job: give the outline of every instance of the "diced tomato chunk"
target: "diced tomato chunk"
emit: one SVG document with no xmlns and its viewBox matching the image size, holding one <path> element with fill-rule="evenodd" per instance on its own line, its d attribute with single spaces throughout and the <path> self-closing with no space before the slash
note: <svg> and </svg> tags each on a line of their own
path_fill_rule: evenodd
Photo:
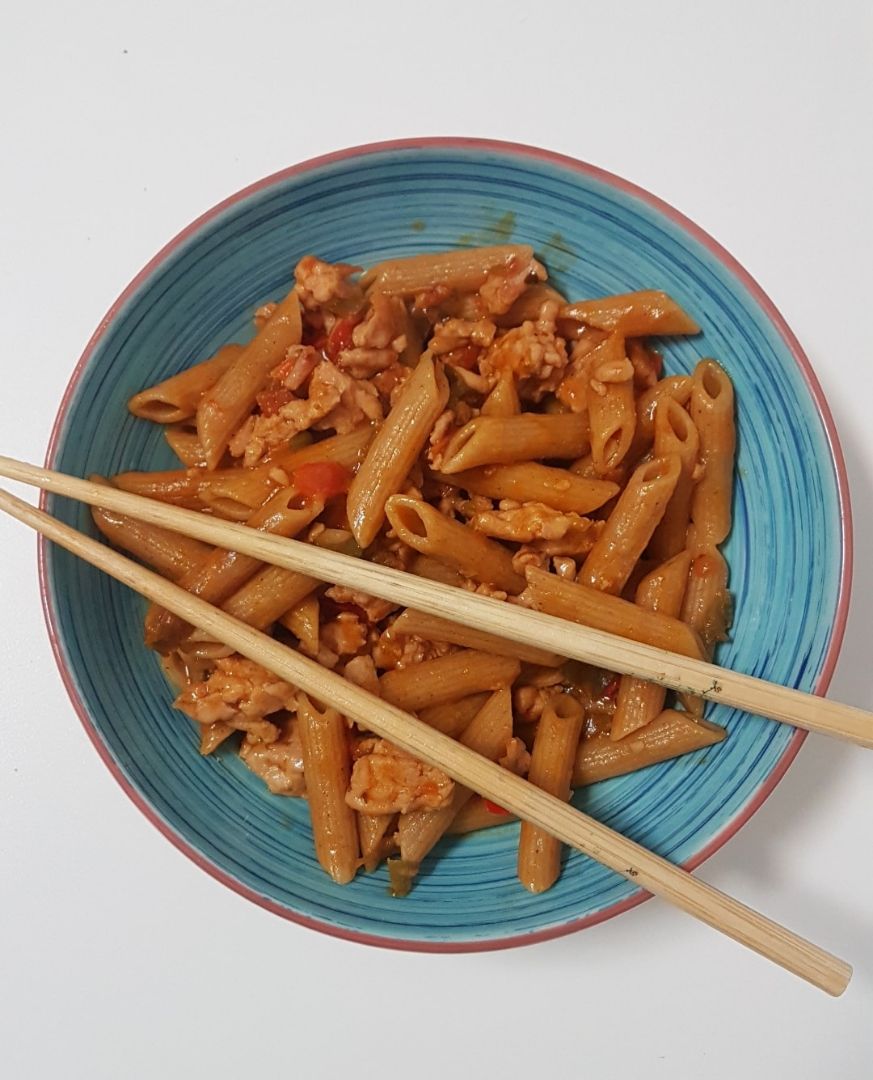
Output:
<svg viewBox="0 0 873 1080">
<path fill-rule="evenodd" d="M 294 399 L 293 392 L 280 385 L 269 387 L 257 394 L 257 403 L 263 416 L 268 417 L 274 416 L 279 411 L 281 407 Z"/>
<path fill-rule="evenodd" d="M 324 349 L 326 356 L 334 362 L 340 353 L 353 347 L 353 331 L 361 320 L 361 315 L 355 314 L 338 319 L 329 334 Z"/>
<path fill-rule="evenodd" d="M 304 497 L 320 496 L 327 500 L 347 491 L 352 478 L 350 471 L 340 463 L 329 461 L 314 461 L 302 465 L 293 471 L 292 481 L 299 494 Z"/>
<path fill-rule="evenodd" d="M 509 816 L 509 811 L 488 799 L 483 797 L 483 803 L 487 811 L 496 815 Z"/>
</svg>

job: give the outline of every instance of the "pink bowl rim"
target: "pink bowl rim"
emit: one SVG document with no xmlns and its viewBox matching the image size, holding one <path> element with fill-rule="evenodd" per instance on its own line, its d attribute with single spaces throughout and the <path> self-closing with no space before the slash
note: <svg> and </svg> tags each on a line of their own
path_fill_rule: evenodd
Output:
<svg viewBox="0 0 873 1080">
<path fill-rule="evenodd" d="M 832 413 L 808 357 L 776 306 L 758 283 L 729 252 L 708 233 L 668 203 L 634 183 L 598 167 L 557 152 L 510 141 L 448 136 L 399 139 L 359 145 L 314 157 L 271 174 L 243 188 L 213 206 L 178 233 L 138 273 L 113 303 L 86 345 L 64 393 L 51 432 L 45 459 L 46 467 L 52 467 L 68 409 L 89 360 L 122 306 L 180 245 L 227 208 L 273 185 L 330 164 L 383 152 L 424 149 L 471 150 L 538 159 L 583 174 L 646 203 L 701 243 L 743 284 L 772 322 L 798 365 L 821 418 L 834 467 L 838 493 L 842 539 L 842 563 L 834 627 L 814 693 L 823 697 L 832 679 L 845 632 L 851 590 L 853 559 L 853 527 L 847 468 Z M 341 939 L 384 948 L 427 953 L 455 953 L 487 951 L 528 945 L 557 938 L 601 923 L 632 909 L 652 897 L 643 890 L 594 914 L 527 934 L 470 942 L 430 942 L 384 937 L 341 928 L 287 909 L 240 882 L 205 857 L 169 826 L 123 774 L 87 713 L 66 662 L 48 586 L 46 544 L 41 536 L 37 547 L 40 593 L 49 639 L 64 686 L 90 740 L 118 784 L 141 812 L 175 847 L 216 880 L 266 910 L 298 924 Z M 774 768 L 745 807 L 697 853 L 681 865 L 689 872 L 697 868 L 738 832 L 760 808 L 779 783 L 797 755 L 808 733 L 796 730 Z"/>
</svg>

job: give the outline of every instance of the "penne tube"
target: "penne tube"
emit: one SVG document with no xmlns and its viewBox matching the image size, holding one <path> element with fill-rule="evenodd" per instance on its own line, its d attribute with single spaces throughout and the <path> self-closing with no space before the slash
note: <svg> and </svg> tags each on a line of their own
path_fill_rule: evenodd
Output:
<svg viewBox="0 0 873 1080">
<path fill-rule="evenodd" d="M 663 709 L 667 690 L 663 686 L 623 674 L 620 678 L 611 730 L 611 738 L 619 741 L 653 720 Z M 642 608 L 674 617 L 680 614 L 688 582 L 691 556 L 684 550 L 645 576 L 637 587 L 635 603 Z"/>
<path fill-rule="evenodd" d="M 520 592 L 525 586 L 525 579 L 513 569 L 511 552 L 501 544 L 484 536 L 470 527 L 445 516 L 435 507 L 419 499 L 404 495 L 394 495 L 386 503 L 386 513 L 392 529 L 400 540 L 420 553 L 445 563 L 469 579 L 488 584 L 512 594 Z"/>
<path fill-rule="evenodd" d="M 551 302 L 555 303 L 562 309 L 567 303 L 566 298 L 550 285 L 544 282 L 537 282 L 527 286 L 521 294 L 504 314 L 494 316 L 494 321 L 500 328 L 511 328 L 520 326 L 524 321 L 537 321 L 544 303 Z"/>
<path fill-rule="evenodd" d="M 636 425 L 636 409 L 634 393 L 634 370 L 625 353 L 624 340 L 620 334 L 613 333 L 585 359 L 585 369 L 588 375 L 587 404 L 592 459 L 598 475 L 608 474 L 623 462 L 632 444 Z"/>
<path fill-rule="evenodd" d="M 363 274 L 360 280 L 369 290 L 398 295 L 408 295 L 441 288 L 457 291 L 474 291 L 479 289 L 491 272 L 521 262 L 533 263 L 533 250 L 529 246 L 515 245 L 502 245 L 490 247 L 463 248 L 453 251 L 419 255 L 386 261 L 375 265 Z"/>
<path fill-rule="evenodd" d="M 203 505 L 199 496 L 203 471 L 194 469 L 180 469 L 148 472 L 129 471 L 115 475 L 112 479 L 113 485 L 125 491 L 190 509 L 202 509 Z"/>
<path fill-rule="evenodd" d="M 317 656 L 320 643 L 320 607 L 317 594 L 313 592 L 306 596 L 280 618 L 279 622 L 298 638 L 301 651 L 311 656 Z"/>
<path fill-rule="evenodd" d="M 510 371 L 500 376 L 490 393 L 483 403 L 479 414 L 483 416 L 506 417 L 518 415 L 521 411 L 521 406 L 515 379 Z"/>
<path fill-rule="evenodd" d="M 611 481 L 584 478 L 566 470 L 542 465 L 534 461 L 509 465 L 489 465 L 450 474 L 434 473 L 434 480 L 465 490 L 469 493 L 482 495 L 495 499 L 510 499 L 520 502 L 540 502 L 556 510 L 586 515 L 602 506 L 619 492 L 619 486 Z"/>
<path fill-rule="evenodd" d="M 554 653 L 512 641 L 426 613 L 408 608 L 391 624 L 391 633 L 412 634 L 429 641 L 446 642 L 495 654 L 514 657 L 520 660 L 546 667 L 558 667 L 564 662 L 564 658 Z"/>
<path fill-rule="evenodd" d="M 216 547 L 202 563 L 187 573 L 178 583 L 188 591 L 215 605 L 219 605 L 243 586 L 264 565 L 257 558 Z M 246 524 L 251 528 L 283 537 L 294 537 L 320 514 L 324 505 L 322 500 L 310 500 L 299 506 L 299 498 L 294 488 L 286 488 L 275 494 L 261 507 L 252 513 Z M 145 643 L 160 652 L 165 653 L 176 647 L 190 631 L 191 627 L 176 615 L 157 605 L 151 605 L 145 619 Z"/>
<path fill-rule="evenodd" d="M 207 556 L 211 549 L 208 545 L 192 538 L 110 511 L 94 507 L 91 512 L 95 524 L 99 530 L 113 545 L 130 553 L 174 582 L 178 582 Z"/>
<path fill-rule="evenodd" d="M 205 466 L 205 455 L 194 427 L 185 423 L 167 425 L 164 429 L 164 436 L 167 443 L 175 455 L 186 468 L 201 468 Z"/>
<path fill-rule="evenodd" d="M 624 774 L 721 742 L 725 738 L 726 730 L 703 720 L 695 720 L 689 714 L 667 709 L 647 725 L 621 741 L 612 741 L 608 734 L 601 733 L 587 736 L 581 740 L 576 755 L 573 777 L 574 786 L 579 787 Z"/>
<path fill-rule="evenodd" d="M 229 520 L 244 522 L 281 486 L 280 479 L 287 479 L 274 471 L 244 468 L 228 468 L 202 474 L 199 495 L 201 503 L 216 515 Z"/>
<path fill-rule="evenodd" d="M 488 691 L 482 691 L 457 700 L 429 706 L 419 709 L 417 714 L 421 720 L 442 733 L 456 737 L 463 731 L 482 707 L 490 695 Z"/>
<path fill-rule="evenodd" d="M 655 612 L 648 611 L 628 601 L 579 583 L 569 581 L 535 567 L 527 569 L 527 587 L 521 599 L 534 609 L 596 629 L 697 659 L 703 658 L 703 647 L 697 634 L 681 620 Z"/>
<path fill-rule="evenodd" d="M 736 441 L 733 386 L 725 371 L 712 359 L 700 361 L 694 373 L 690 409 L 691 415 L 699 434 L 703 473 L 692 493 L 690 545 L 695 554 L 717 545 L 725 540 L 731 528 L 731 505 Z"/>
<path fill-rule="evenodd" d="M 549 458 L 570 459 L 580 457 L 589 449 L 588 416 L 572 413 L 550 414 L 526 413 L 510 417 L 480 416 L 471 420 L 451 437 L 444 453 L 440 471 L 450 474 L 482 465 L 505 464 Z"/>
<path fill-rule="evenodd" d="M 354 878 L 359 862 L 358 824 L 355 811 L 346 804 L 345 797 L 349 785 L 351 766 L 347 726 L 344 717 L 334 709 L 319 710 L 306 695 L 300 693 L 297 714 L 306 782 L 306 793 L 309 806 L 316 855 L 323 869 L 339 884 L 346 884 Z"/>
<path fill-rule="evenodd" d="M 398 836 L 401 860 L 416 867 L 445 833 L 458 813 L 474 794 L 469 788 L 456 784 L 447 805 L 437 810 L 420 810 L 400 815 L 398 827 Z M 464 732 L 459 741 L 489 760 L 495 761 L 504 753 L 512 735 L 512 704 L 510 691 L 504 688 L 491 695 Z"/>
<path fill-rule="evenodd" d="M 417 460 L 437 419 L 444 410 L 448 400 L 449 388 L 441 367 L 437 366 L 429 353 L 424 353 L 412 374 L 403 385 L 389 414 L 370 445 L 366 455 L 348 491 L 347 514 L 354 535 L 361 549 L 368 547 L 376 537 L 384 521 L 386 501 L 404 487 L 410 470 Z"/>
<path fill-rule="evenodd" d="M 634 471 L 581 568 L 577 577 L 579 583 L 616 595 L 621 591 L 662 517 L 679 479 L 681 465 L 678 456 L 671 455 L 663 458 L 654 458 L 640 466 Z"/>
<path fill-rule="evenodd" d="M 477 795 L 465 804 L 454 818 L 447 832 L 448 835 L 456 836 L 493 827 L 517 822 L 517 818 L 513 815 Z"/>
<path fill-rule="evenodd" d="M 643 337 L 652 335 L 693 334 L 699 333 L 700 328 L 669 295 L 659 290 L 644 290 L 635 292 L 576 302 L 567 305 L 559 311 L 561 318 L 574 320 L 601 330 L 618 332 L 627 337 Z"/>
<path fill-rule="evenodd" d="M 268 320 L 220 378 L 203 396 L 196 411 L 198 435 L 205 452 L 208 467 L 215 469 L 226 449 L 230 438 L 250 412 L 272 369 L 280 363 L 289 347 L 301 342 L 302 326 L 300 306 L 296 292 L 293 288 L 278 305 Z"/>
<path fill-rule="evenodd" d="M 539 721 L 532 750 L 528 781 L 566 802 L 571 797 L 571 783 L 579 742 L 585 719 L 584 707 L 576 698 L 567 694 L 556 694 L 546 703 Z M 520 881 L 531 892 L 540 893 L 552 887 L 560 872 L 561 845 L 559 841 L 540 827 L 527 822 L 522 822 L 519 837 L 517 870 Z"/>
<path fill-rule="evenodd" d="M 693 559 L 687 591 L 682 608 L 682 619 L 698 633 L 704 646 L 705 656 L 710 659 L 718 642 L 727 640 L 727 631 L 731 622 L 731 603 L 728 588 L 728 570 L 726 562 L 719 551 L 712 549 Z"/>
<path fill-rule="evenodd" d="M 414 711 L 460 699 L 483 690 L 497 690 L 512 684 L 520 672 L 521 663 L 513 658 L 496 656 L 475 650 L 462 650 L 435 659 L 421 662 L 405 668 L 388 671 L 379 680 L 381 697 L 392 704 L 407 711 Z"/>
<path fill-rule="evenodd" d="M 654 559 L 666 560 L 682 551 L 685 547 L 689 521 L 695 470 L 698 462 L 699 438 L 695 424 L 687 412 L 674 399 L 664 398 L 657 407 L 655 420 L 654 451 L 655 457 L 678 456 L 680 463 L 679 478 L 662 517 L 649 542 L 648 555 Z"/>
<path fill-rule="evenodd" d="M 224 611 L 256 629 L 265 630 L 304 598 L 320 584 L 315 578 L 279 567 L 268 565 L 254 575 L 251 579 L 221 605 Z"/>
<path fill-rule="evenodd" d="M 387 836 L 397 819 L 397 814 L 371 814 L 359 812 L 357 816 L 358 831 L 362 865 L 366 872 L 373 872 L 387 856 L 394 845 L 387 841 Z"/>
<path fill-rule="evenodd" d="M 156 423 L 175 424 L 193 417 L 204 393 L 216 383 L 236 360 L 244 347 L 236 343 L 225 345 L 211 358 L 194 365 L 176 375 L 138 393 L 128 400 L 128 409 L 133 415 Z"/>
<path fill-rule="evenodd" d="M 434 558 L 418 553 L 413 560 L 409 571 L 418 576 L 447 585 L 458 587 L 463 587 L 464 579 L 459 571 Z"/>
</svg>

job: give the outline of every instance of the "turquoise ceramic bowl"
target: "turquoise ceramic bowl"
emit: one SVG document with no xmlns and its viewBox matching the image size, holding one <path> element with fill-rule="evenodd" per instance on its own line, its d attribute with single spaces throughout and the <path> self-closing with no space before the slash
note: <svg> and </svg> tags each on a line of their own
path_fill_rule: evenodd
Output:
<svg viewBox="0 0 873 1080">
<path fill-rule="evenodd" d="M 737 609 L 732 641 L 719 655 L 726 666 L 809 691 L 824 692 L 835 663 L 846 616 L 851 557 L 848 491 L 839 445 L 821 390 L 797 342 L 759 286 L 710 237 L 669 207 L 632 185 L 579 162 L 527 147 L 449 138 L 386 144 L 345 151 L 288 169 L 228 199 L 181 233 L 139 274 L 104 319 L 74 373 L 58 416 L 48 456 L 52 466 L 78 475 L 168 467 L 172 461 L 156 426 L 131 418 L 124 405 L 131 393 L 212 353 L 220 344 L 249 335 L 254 307 L 286 290 L 294 263 L 306 252 L 355 263 L 457 245 L 515 240 L 532 244 L 565 294 L 579 298 L 652 286 L 667 290 L 698 319 L 704 331 L 698 338 L 665 342 L 667 371 L 689 371 L 701 355 L 717 356 L 735 379 L 739 413 L 739 467 L 733 532 L 727 548 Z M 629 882 L 575 852 L 557 885 L 543 896 L 529 896 L 515 879 L 516 824 L 446 843 L 407 899 L 390 899 L 384 871 L 342 888 L 331 883 L 315 864 L 306 802 L 273 797 L 230 751 L 205 760 L 198 755 L 193 725 L 171 708 L 171 694 L 155 658 L 141 643 L 143 603 L 136 595 L 64 552 L 42 549 L 42 577 L 50 635 L 71 699 L 96 747 L 127 793 L 172 842 L 223 883 L 283 916 L 330 933 L 389 946 L 445 951 L 516 945 L 580 928 L 630 908 L 646 895 Z M 722 745 L 578 792 L 575 803 L 597 818 L 678 864 L 694 867 L 729 838 L 761 804 L 790 764 L 804 737 L 796 730 L 718 706 L 711 715 L 731 733 Z M 53 499 L 52 512 L 81 530 L 94 531 L 83 507 Z"/>
</svg>

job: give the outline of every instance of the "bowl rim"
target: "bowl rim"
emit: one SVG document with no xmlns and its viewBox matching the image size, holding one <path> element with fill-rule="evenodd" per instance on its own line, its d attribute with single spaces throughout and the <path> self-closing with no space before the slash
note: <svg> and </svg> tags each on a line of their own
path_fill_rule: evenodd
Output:
<svg viewBox="0 0 873 1080">
<path fill-rule="evenodd" d="M 636 184 L 599 167 L 564 154 L 517 142 L 460 136 L 406 138 L 368 143 L 310 158 L 256 180 L 212 206 L 174 236 L 141 269 L 112 304 L 87 343 L 73 371 L 56 414 L 45 455 L 45 466 L 52 469 L 68 411 L 88 362 L 121 309 L 181 244 L 226 210 L 249 197 L 286 180 L 332 164 L 383 152 L 424 150 L 477 151 L 512 157 L 531 158 L 577 172 L 644 202 L 703 245 L 747 289 L 771 321 L 800 369 L 823 425 L 835 475 L 841 530 L 841 565 L 835 617 L 821 671 L 813 691 L 823 697 L 832 679 L 845 632 L 851 591 L 854 546 L 851 503 L 845 459 L 829 405 L 808 357 L 777 307 L 756 280 L 718 241 L 670 204 Z M 639 906 L 652 895 L 642 890 L 595 913 L 534 932 L 496 938 L 455 942 L 409 940 L 349 930 L 291 910 L 252 889 L 207 858 L 165 821 L 120 769 L 82 702 L 65 658 L 49 589 L 46 540 L 39 536 L 37 557 L 40 595 L 51 648 L 65 689 L 90 741 L 116 781 L 145 817 L 180 851 L 216 880 L 263 908 L 300 925 L 352 942 L 392 949 L 428 953 L 455 953 L 488 951 L 539 943 L 593 926 Z M 791 766 L 808 733 L 798 728 L 794 733 L 772 771 L 745 807 L 698 852 L 680 865 L 688 871 L 694 870 L 732 838 L 761 807 Z M 46 492 L 41 493 L 40 505 L 45 508 Z"/>
</svg>

